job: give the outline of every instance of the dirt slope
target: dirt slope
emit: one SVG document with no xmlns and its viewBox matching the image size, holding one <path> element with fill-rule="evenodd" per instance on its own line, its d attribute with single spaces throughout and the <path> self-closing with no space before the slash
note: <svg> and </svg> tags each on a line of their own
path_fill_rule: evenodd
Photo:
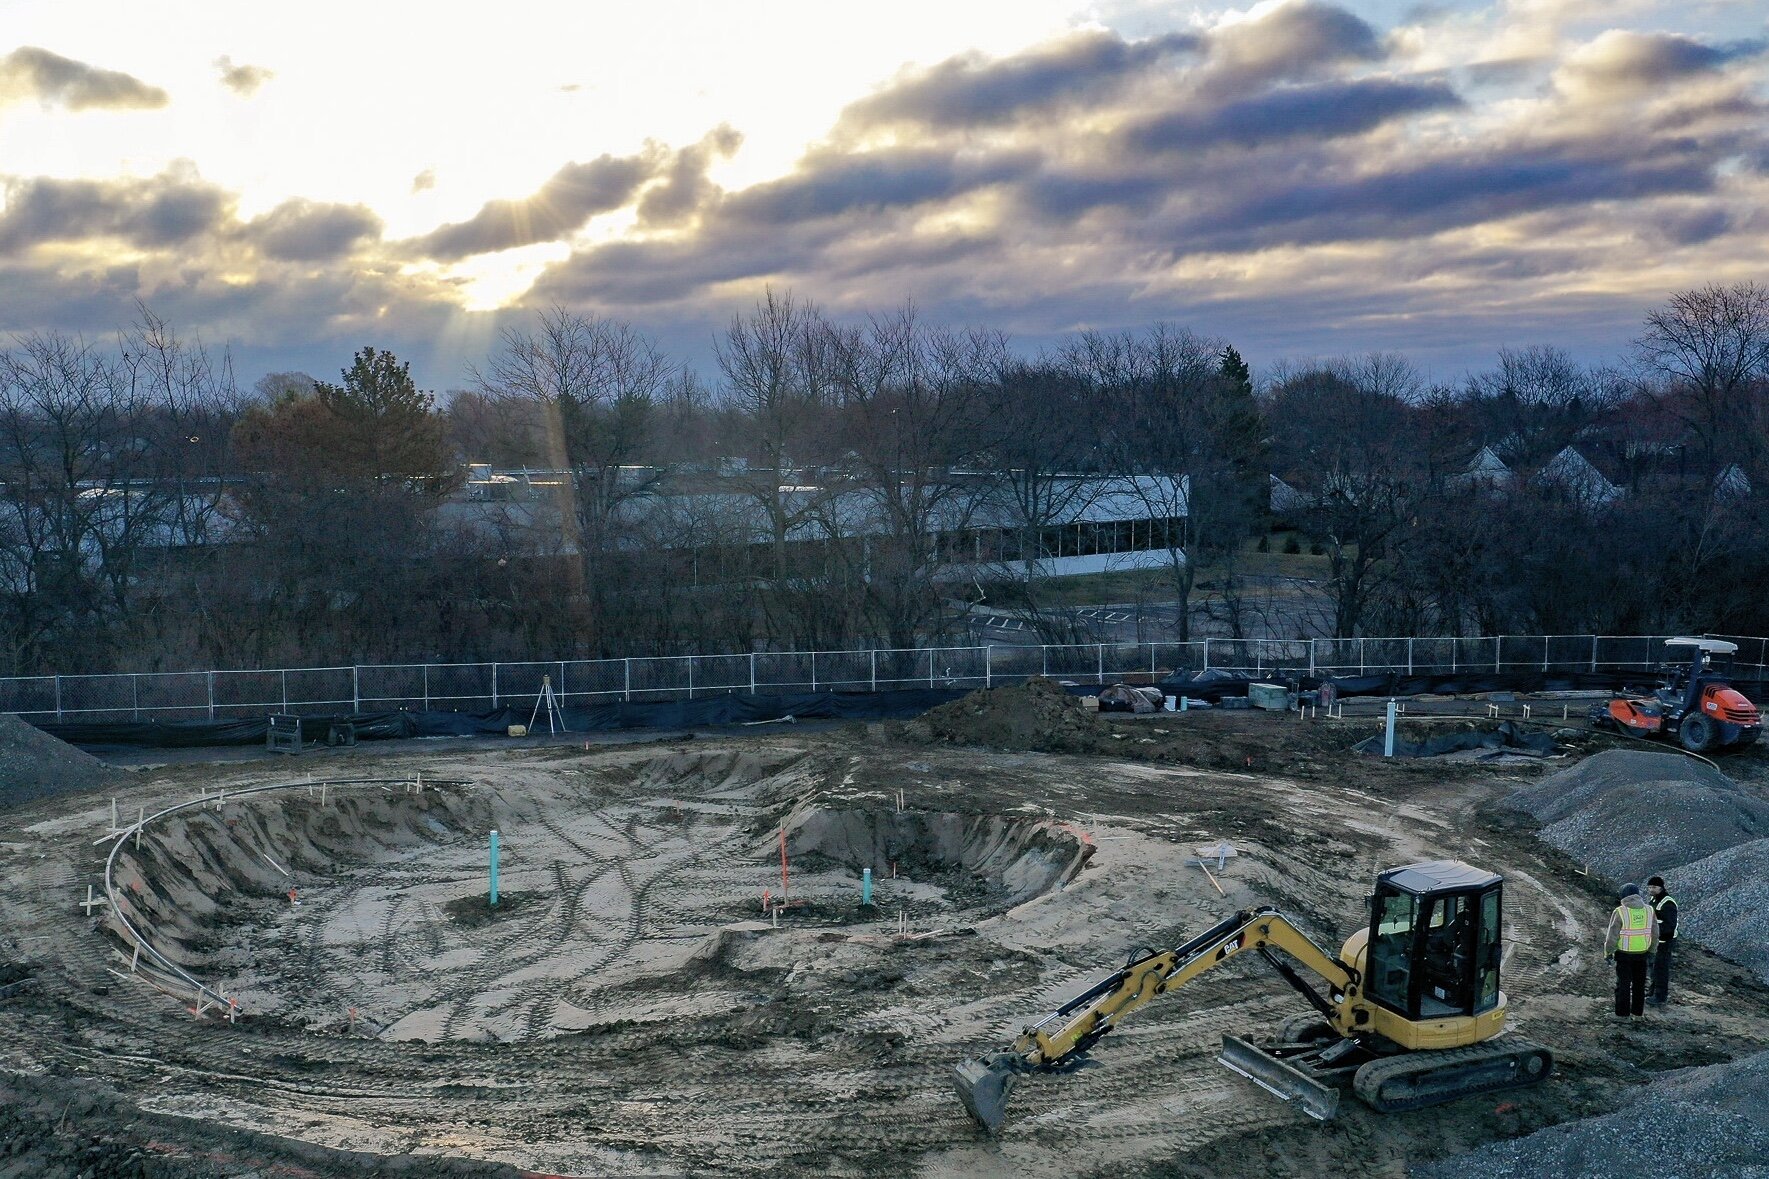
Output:
<svg viewBox="0 0 1769 1179">
<path fill-rule="evenodd" d="M 903 738 L 904 726 L 600 749 L 472 750 L 352 757 L 352 775 L 411 773 L 463 782 L 445 806 L 377 787 L 348 810 L 295 793 L 280 818 L 256 798 L 198 811 L 175 840 L 132 857 L 149 912 L 214 984 L 247 997 L 239 1024 L 194 1021 L 184 1006 L 132 978 L 102 926 L 72 903 L 101 866 L 106 813 L 71 799 L 23 808 L 14 820 L 31 839 L 0 843 L 0 870 L 18 883 L 0 935 L 35 955 L 41 990 L 0 1002 L 0 1080 L 75 1072 L 121 1095 L 76 1127 L 89 1144 L 122 1135 L 143 1110 L 156 1140 L 199 1155 L 220 1131 L 252 1133 L 251 1167 L 265 1174 L 329 1173 L 312 1149 L 472 1158 L 565 1174 L 1370 1176 L 1615 1108 L 1639 1085 L 1671 1068 L 1720 1062 L 1769 1047 L 1769 991 L 1744 971 L 1689 946 L 1684 1003 L 1644 1026 L 1617 1031 L 1602 1019 L 1609 981 L 1596 942 L 1609 901 L 1569 858 L 1487 807 L 1520 783 L 1478 768 L 1378 764 L 1344 751 L 1349 728 L 1285 718 L 1208 714 L 1100 721 L 1115 756 L 1074 756 Z M 1237 960 L 1141 1012 L 1094 1051 L 1100 1067 L 1023 1084 L 1000 1139 L 982 1137 L 952 1099 L 947 1072 L 958 1059 L 995 1048 L 1143 946 L 1168 945 L 1254 902 L 1275 903 L 1330 947 L 1358 924 L 1369 879 L 1378 868 L 1440 856 L 1464 857 L 1507 875 L 1505 987 L 1520 1031 L 1554 1047 L 1561 1067 L 1553 1081 L 1502 1101 L 1471 1099 L 1419 1115 L 1379 1116 L 1351 1101 L 1331 1126 L 1315 1125 L 1216 1065 L 1223 1033 L 1264 1034 L 1300 1009 L 1299 997 L 1255 960 Z M 497 920 L 469 927 L 448 920 L 446 905 L 483 887 L 483 825 L 502 833 L 509 890 L 534 899 Z M 147 802 L 273 780 L 287 764 L 161 769 L 141 780 Z M 1215 889 L 1189 859 L 1219 837 L 1239 849 Z M 780 899 L 782 829 L 792 883 L 778 926 L 759 907 L 764 888 Z M 279 871 L 263 855 L 297 874 L 301 906 L 279 896 Z M 862 870 L 873 871 L 874 906 L 859 905 Z M 374 1021 L 347 1032 L 353 999 Z"/>
</svg>

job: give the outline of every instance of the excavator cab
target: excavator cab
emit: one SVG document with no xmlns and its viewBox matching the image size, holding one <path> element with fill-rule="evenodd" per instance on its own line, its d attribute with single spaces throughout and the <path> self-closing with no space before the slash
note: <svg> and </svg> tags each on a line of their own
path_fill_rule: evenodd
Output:
<svg viewBox="0 0 1769 1179">
<path fill-rule="evenodd" d="M 1499 973 L 1501 957 L 1502 877 L 1452 861 L 1438 861 L 1389 870 L 1379 875 L 1372 895 L 1365 994 L 1373 1002 L 1407 1021 L 1477 1015 L 1493 1009 L 1500 1001 Z"/>
</svg>

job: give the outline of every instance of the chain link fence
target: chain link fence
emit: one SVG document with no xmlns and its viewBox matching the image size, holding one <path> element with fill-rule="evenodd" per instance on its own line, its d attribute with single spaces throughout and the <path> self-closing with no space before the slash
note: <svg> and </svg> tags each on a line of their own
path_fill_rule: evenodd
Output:
<svg viewBox="0 0 1769 1179">
<path fill-rule="evenodd" d="M 482 712 L 534 704 L 549 685 L 561 704 L 687 699 L 714 694 L 887 690 L 920 687 L 978 688 L 1017 682 L 1037 676 L 1095 684 L 1216 669 L 1254 674 L 1331 675 L 1616 671 L 1648 671 L 1682 660 L 1667 653 L 1664 636 L 1582 636 L 1398 637 L 1298 640 L 1269 639 L 1051 645 L 1007 645 L 458 664 L 425 664 L 0 678 L 0 712 L 60 721 L 217 720 L 260 717 L 273 712 L 318 715 L 406 710 Z M 1733 667 L 1742 678 L 1764 678 L 1769 638 L 1733 637 L 1740 648 Z"/>
</svg>

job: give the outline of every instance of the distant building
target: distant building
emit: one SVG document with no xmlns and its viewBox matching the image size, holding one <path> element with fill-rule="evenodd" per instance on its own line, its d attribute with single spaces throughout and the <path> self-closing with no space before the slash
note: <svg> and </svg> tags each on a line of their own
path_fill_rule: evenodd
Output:
<svg viewBox="0 0 1769 1179">
<path fill-rule="evenodd" d="M 1046 576 L 1165 565 L 1183 545 L 1188 488 L 1185 477 L 1054 475 L 1038 477 L 1037 519 L 1028 522 L 1009 481 L 988 472 L 953 472 L 939 482 L 921 487 L 929 544 L 942 564 L 959 576 L 1024 575 L 1032 563 Z M 622 502 L 617 510 L 623 549 L 706 553 L 734 568 L 766 564 L 765 560 L 737 561 L 733 549 L 772 549 L 773 523 L 750 487 L 769 472 L 722 462 L 715 471 L 681 472 Z M 533 553 L 576 553 L 571 516 L 572 475 L 570 471 L 494 470 L 475 466 L 462 498 L 443 505 L 443 520 Z M 856 548 L 863 564 L 869 563 L 870 546 L 893 533 L 891 506 L 876 489 L 859 486 L 839 473 L 797 470 L 777 475 L 779 502 L 787 518 L 785 541 L 795 566 L 833 547 Z M 636 467 L 629 475 L 637 485 L 661 473 Z"/>
<path fill-rule="evenodd" d="M 1446 483 L 1452 488 L 1459 490 L 1503 491 L 1515 485 L 1516 474 L 1491 445 L 1481 447 L 1470 459 L 1459 472 L 1448 477 Z"/>
<path fill-rule="evenodd" d="M 1537 471 L 1532 480 L 1537 486 L 1548 488 L 1574 502 L 1590 507 L 1605 506 L 1624 496 L 1623 489 L 1604 474 L 1594 462 L 1575 447 L 1567 446 L 1558 452 Z"/>
</svg>

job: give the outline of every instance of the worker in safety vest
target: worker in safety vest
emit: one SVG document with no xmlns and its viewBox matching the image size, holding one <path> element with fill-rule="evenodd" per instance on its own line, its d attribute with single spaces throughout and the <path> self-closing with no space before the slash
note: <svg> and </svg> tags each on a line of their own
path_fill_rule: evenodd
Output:
<svg viewBox="0 0 1769 1179">
<path fill-rule="evenodd" d="M 1650 995 L 1647 1002 L 1660 1006 L 1667 1001 L 1670 970 L 1678 916 L 1677 902 L 1668 894 L 1662 876 L 1654 875 L 1648 880 L 1648 894 L 1657 918 L 1659 939 L 1652 963 Z"/>
<path fill-rule="evenodd" d="M 1648 963 L 1658 941 L 1657 917 L 1652 907 L 1641 894 L 1640 886 L 1630 883 L 1621 888 L 1617 908 L 1612 912 L 1606 931 L 1606 957 L 1614 962 L 1616 971 L 1615 1013 L 1618 1017 L 1643 1016 Z"/>
</svg>

